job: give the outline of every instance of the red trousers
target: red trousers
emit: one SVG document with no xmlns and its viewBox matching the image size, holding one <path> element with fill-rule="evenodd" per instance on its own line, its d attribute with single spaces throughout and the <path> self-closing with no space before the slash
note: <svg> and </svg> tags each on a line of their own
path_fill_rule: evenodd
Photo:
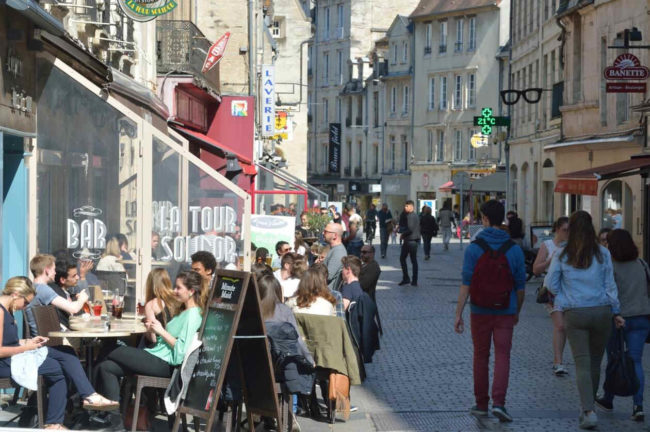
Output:
<svg viewBox="0 0 650 432">
<path fill-rule="evenodd" d="M 489 401 L 489 360 L 492 339 L 494 340 L 495 362 L 492 389 L 493 406 L 505 406 L 505 402 L 509 377 L 511 348 L 515 315 L 501 315 L 471 314 L 471 332 L 474 350 L 473 360 L 474 391 L 477 408 L 487 410 Z"/>
</svg>

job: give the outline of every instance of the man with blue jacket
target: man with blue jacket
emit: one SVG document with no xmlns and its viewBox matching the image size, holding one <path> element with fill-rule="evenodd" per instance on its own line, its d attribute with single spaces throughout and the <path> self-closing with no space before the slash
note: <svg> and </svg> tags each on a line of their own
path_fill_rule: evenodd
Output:
<svg viewBox="0 0 650 432">
<path fill-rule="evenodd" d="M 513 330 L 518 321 L 520 312 L 524 299 L 524 292 L 526 277 L 524 256 L 520 247 L 515 244 L 505 244 L 511 241 L 508 232 L 501 229 L 505 214 L 504 206 L 496 200 L 491 200 L 482 204 L 480 209 L 482 222 L 485 228 L 477 235 L 477 240 L 481 238 L 498 257 L 498 250 L 503 251 L 511 273 L 504 281 L 504 291 L 510 290 L 509 303 L 497 308 L 478 307 L 472 300 L 471 309 L 471 332 L 474 351 L 473 360 L 474 391 L 476 403 L 469 411 L 475 416 L 487 416 L 489 399 L 489 362 L 491 341 L 494 340 L 495 352 L 495 361 L 492 391 L 492 413 L 503 422 L 511 422 L 512 418 L 506 410 L 505 401 L 508 384 Z M 483 278 L 477 271 L 479 266 L 485 272 L 487 267 L 477 265 L 485 250 L 475 241 L 465 251 L 462 273 L 462 283 L 459 294 L 454 327 L 457 334 L 464 331 L 463 310 L 470 293 L 470 286 Z"/>
</svg>

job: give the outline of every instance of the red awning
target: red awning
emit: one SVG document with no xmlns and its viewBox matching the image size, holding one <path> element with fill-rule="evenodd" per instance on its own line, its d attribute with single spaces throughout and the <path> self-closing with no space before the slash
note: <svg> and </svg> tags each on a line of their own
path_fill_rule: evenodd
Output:
<svg viewBox="0 0 650 432">
<path fill-rule="evenodd" d="M 578 195 L 589 195 L 598 196 L 598 181 L 595 177 L 591 179 L 568 179 L 560 178 L 557 183 L 555 188 L 555 192 Z"/>
<path fill-rule="evenodd" d="M 201 143 L 202 144 L 207 145 L 218 150 L 221 154 L 220 156 L 225 158 L 227 153 L 231 153 L 236 156 L 241 166 L 244 173 L 248 175 L 256 175 L 257 172 L 252 161 L 232 148 L 204 134 L 176 125 L 170 125 L 176 130 L 182 134 Z"/>
<path fill-rule="evenodd" d="M 453 181 L 449 181 L 445 183 L 438 188 L 441 191 L 450 192 L 453 188 L 454 186 Z"/>
<path fill-rule="evenodd" d="M 555 192 L 582 195 L 598 196 L 598 181 L 630 175 L 638 174 L 642 170 L 650 168 L 650 155 L 642 155 L 623 161 L 591 168 L 589 169 L 562 174 L 558 176 L 558 182 L 555 188 Z"/>
</svg>

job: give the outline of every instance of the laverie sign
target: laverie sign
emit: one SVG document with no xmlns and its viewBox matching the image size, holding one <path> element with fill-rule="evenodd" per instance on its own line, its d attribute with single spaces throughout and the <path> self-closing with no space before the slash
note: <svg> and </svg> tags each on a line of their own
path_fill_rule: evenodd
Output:
<svg viewBox="0 0 650 432">
<path fill-rule="evenodd" d="M 262 135 L 265 137 L 272 137 L 275 133 L 275 96 L 274 91 L 275 87 L 274 70 L 274 65 L 262 65 Z"/>
</svg>

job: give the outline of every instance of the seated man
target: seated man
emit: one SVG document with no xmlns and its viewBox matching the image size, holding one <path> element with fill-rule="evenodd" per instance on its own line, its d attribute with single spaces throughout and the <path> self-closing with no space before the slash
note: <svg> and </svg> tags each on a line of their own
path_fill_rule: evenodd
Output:
<svg viewBox="0 0 650 432">
<path fill-rule="evenodd" d="M 272 269 L 276 270 L 281 268 L 281 264 L 282 258 L 285 254 L 291 251 L 291 247 L 288 242 L 284 241 L 278 241 L 275 246 L 276 254 L 272 261 L 271 265 Z"/>
<path fill-rule="evenodd" d="M 58 259 L 55 263 L 55 272 L 54 283 L 50 283 L 49 286 L 53 291 L 61 297 L 71 302 L 75 299 L 78 293 L 83 292 L 88 288 L 86 277 L 93 265 L 93 261 L 81 261 L 78 271 L 77 264 L 69 260 Z M 60 323 L 67 328 L 69 328 L 69 318 L 71 313 L 64 309 L 57 307 Z"/>
<path fill-rule="evenodd" d="M 361 250 L 361 257 L 362 265 L 359 277 L 359 282 L 363 291 L 369 294 L 370 297 L 376 302 L 375 296 L 376 286 L 381 272 L 381 268 L 375 259 L 375 248 L 371 245 L 364 245 Z"/>
</svg>

